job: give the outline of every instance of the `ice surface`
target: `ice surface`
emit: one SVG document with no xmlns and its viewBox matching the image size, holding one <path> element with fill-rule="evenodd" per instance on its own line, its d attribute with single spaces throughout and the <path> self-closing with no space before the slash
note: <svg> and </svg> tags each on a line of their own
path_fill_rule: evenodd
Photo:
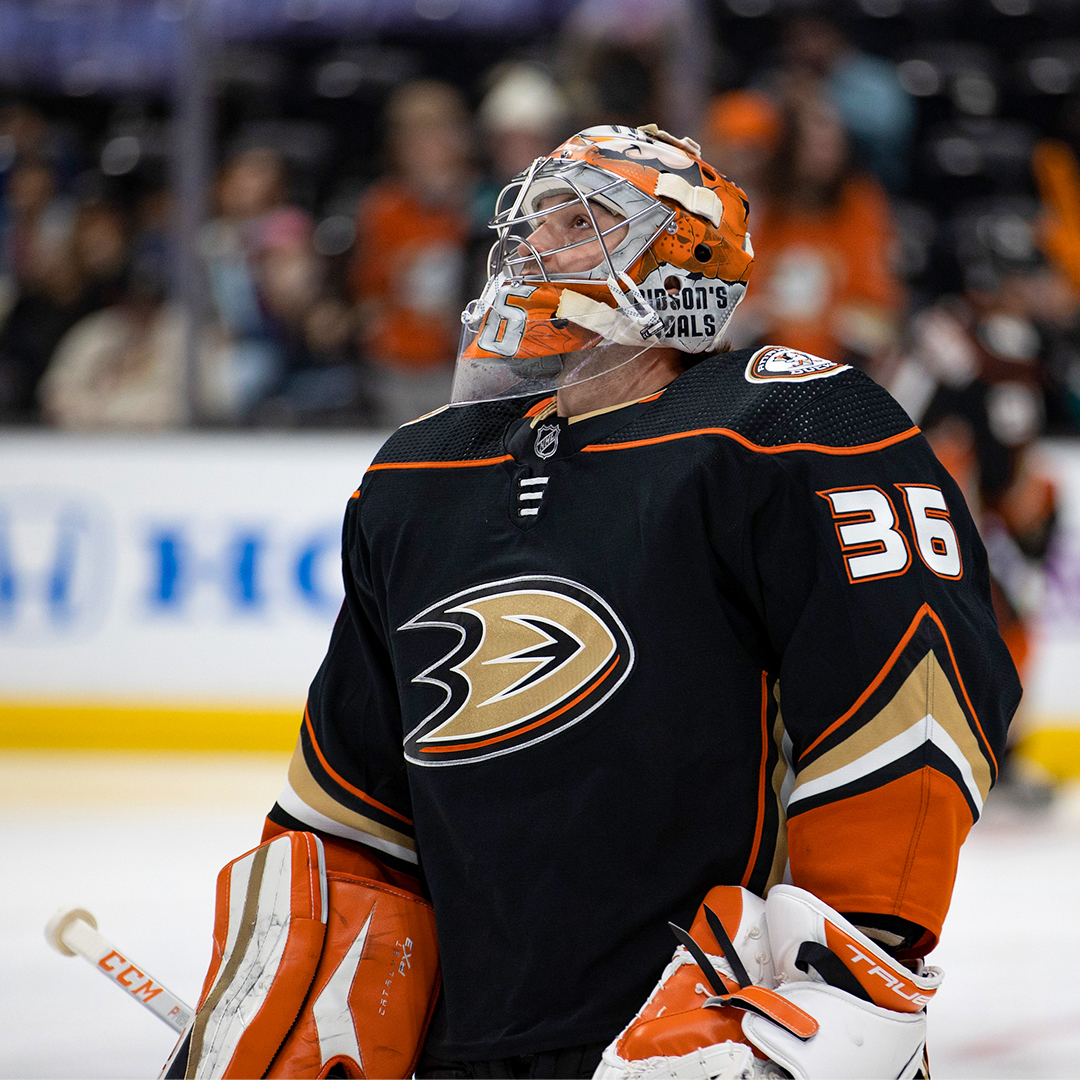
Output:
<svg viewBox="0 0 1080 1080">
<path fill-rule="evenodd" d="M 281 787 L 287 760 L 277 756 L 6 753 L 0 754 L 0 911 L 0 1078 L 155 1077 L 174 1042 L 171 1030 L 79 959 L 59 956 L 44 943 L 43 926 L 58 906 L 80 905 L 96 914 L 100 932 L 189 1004 L 194 1004 L 209 957 L 215 877 L 221 865 L 257 844 L 263 816 Z M 964 850 L 952 908 L 941 945 L 931 958 L 947 972 L 930 1014 L 930 1053 L 934 1078 L 1080 1077 L 1080 816 L 1080 791 L 1066 792 L 1049 814 L 1026 814 L 991 805 Z"/>
</svg>

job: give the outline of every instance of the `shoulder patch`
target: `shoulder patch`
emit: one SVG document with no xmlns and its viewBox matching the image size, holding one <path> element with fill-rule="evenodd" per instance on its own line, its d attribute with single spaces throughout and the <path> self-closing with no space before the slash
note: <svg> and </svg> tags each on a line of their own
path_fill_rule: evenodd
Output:
<svg viewBox="0 0 1080 1080">
<path fill-rule="evenodd" d="M 843 364 L 792 349 L 777 347 L 765 347 L 754 352 L 745 369 L 745 379 L 752 383 L 775 382 L 799 382 L 827 377 L 849 369 L 850 365 Z"/>
</svg>

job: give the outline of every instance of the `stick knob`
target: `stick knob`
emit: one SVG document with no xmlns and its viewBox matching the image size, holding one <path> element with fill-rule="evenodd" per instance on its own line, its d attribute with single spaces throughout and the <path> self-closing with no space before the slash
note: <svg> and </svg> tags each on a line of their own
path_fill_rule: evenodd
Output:
<svg viewBox="0 0 1080 1080">
<path fill-rule="evenodd" d="M 97 930 L 97 922 L 93 915 L 84 908 L 60 908 L 47 923 L 44 931 L 46 940 L 50 946 L 63 955 L 70 956 L 78 955 L 75 949 L 68 946 L 64 940 L 65 931 L 75 923 L 81 921 L 87 923 L 92 929 Z"/>
</svg>

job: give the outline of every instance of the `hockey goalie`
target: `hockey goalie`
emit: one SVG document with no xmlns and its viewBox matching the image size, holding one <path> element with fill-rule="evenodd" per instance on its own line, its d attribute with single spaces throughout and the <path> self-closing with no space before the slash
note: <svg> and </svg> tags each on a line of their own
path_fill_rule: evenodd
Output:
<svg viewBox="0 0 1080 1080">
<path fill-rule="evenodd" d="M 195 1019 L 165 1070 L 169 1077 L 369 1077 L 833 1078 L 926 1076 L 926 1014 L 943 974 L 924 961 L 942 931 L 962 842 L 983 808 L 1021 689 L 991 612 L 986 556 L 959 491 L 897 403 L 855 368 L 783 347 L 725 352 L 723 327 L 746 290 L 754 258 L 744 193 L 701 159 L 697 144 L 651 127 L 586 129 L 535 163 L 500 196 L 485 290 L 466 308 L 452 404 L 402 427 L 385 444 L 346 507 L 343 537 L 344 604 L 311 691 L 288 776 L 259 848 L 230 863 L 219 878 L 213 957 Z"/>
</svg>

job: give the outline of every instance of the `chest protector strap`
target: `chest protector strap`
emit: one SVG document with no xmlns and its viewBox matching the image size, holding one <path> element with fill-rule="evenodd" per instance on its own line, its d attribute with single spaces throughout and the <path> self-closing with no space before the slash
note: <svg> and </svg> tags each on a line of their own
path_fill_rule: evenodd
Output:
<svg viewBox="0 0 1080 1080">
<path fill-rule="evenodd" d="M 331 1071 L 350 1078 L 411 1076 L 440 986 L 433 910 L 421 897 L 364 875 L 366 860 L 349 845 L 304 832 L 284 832 L 225 866 L 218 879 L 212 960 L 194 1018 L 162 1074 L 166 1077 L 210 1078 L 253 1077 L 323 1078 Z"/>
</svg>

